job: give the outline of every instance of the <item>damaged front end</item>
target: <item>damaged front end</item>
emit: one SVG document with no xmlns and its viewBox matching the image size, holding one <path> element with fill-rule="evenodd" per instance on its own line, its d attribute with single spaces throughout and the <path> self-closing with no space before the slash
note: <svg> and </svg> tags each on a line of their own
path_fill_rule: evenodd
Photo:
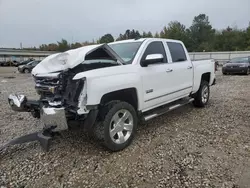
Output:
<svg viewBox="0 0 250 188">
<path fill-rule="evenodd" d="M 57 132 L 71 128 L 71 122 L 78 122 L 74 125 L 90 130 L 96 119 L 98 112 L 98 108 L 87 109 L 87 81 L 85 77 L 75 80 L 73 78 L 76 74 L 95 69 L 121 65 L 122 60 L 114 54 L 112 50 L 105 45 L 89 47 L 73 50 L 60 54 L 50 56 L 44 60 L 33 69 L 32 73 L 34 78 L 36 91 L 40 97 L 39 100 L 29 100 L 26 96 L 22 95 L 10 94 L 8 100 L 9 104 L 14 111 L 21 112 L 30 112 L 34 118 L 39 118 L 43 124 L 43 131 L 20 137 L 13 140 L 0 147 L 0 150 L 10 145 L 33 141 L 37 140 L 45 150 L 48 150 L 49 139 Z"/>
</svg>

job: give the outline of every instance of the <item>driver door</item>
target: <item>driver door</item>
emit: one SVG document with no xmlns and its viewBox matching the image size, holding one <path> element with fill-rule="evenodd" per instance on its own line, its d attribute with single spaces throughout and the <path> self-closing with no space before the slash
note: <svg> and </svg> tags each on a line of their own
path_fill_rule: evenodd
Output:
<svg viewBox="0 0 250 188">
<path fill-rule="evenodd" d="M 170 100 L 170 95 L 166 95 L 170 92 L 171 88 L 171 71 L 169 68 L 168 61 L 163 43 L 160 41 L 154 41 L 150 43 L 149 43 L 141 59 L 141 62 L 145 60 L 148 55 L 157 54 L 162 54 L 164 58 L 160 61 L 153 64 L 151 64 L 145 67 L 141 67 L 141 71 L 140 72 L 142 80 L 143 88 L 143 100 L 144 98 L 143 105 L 143 111 L 146 111 L 159 105 Z"/>
</svg>

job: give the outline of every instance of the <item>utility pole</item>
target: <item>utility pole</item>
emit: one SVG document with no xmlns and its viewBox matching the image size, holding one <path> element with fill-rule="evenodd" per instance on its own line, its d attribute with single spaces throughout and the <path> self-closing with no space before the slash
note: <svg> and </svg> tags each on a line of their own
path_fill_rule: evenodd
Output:
<svg viewBox="0 0 250 188">
<path fill-rule="evenodd" d="M 20 49 L 22 49 L 22 41 L 20 44 Z"/>
</svg>

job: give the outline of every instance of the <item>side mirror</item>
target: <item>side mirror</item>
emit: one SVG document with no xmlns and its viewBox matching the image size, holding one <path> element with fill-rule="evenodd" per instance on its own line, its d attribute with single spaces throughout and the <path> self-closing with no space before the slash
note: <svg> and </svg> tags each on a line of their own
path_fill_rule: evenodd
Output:
<svg viewBox="0 0 250 188">
<path fill-rule="evenodd" d="M 163 56 L 162 54 L 150 54 L 146 56 L 145 60 L 142 60 L 141 65 L 144 67 L 148 66 L 149 64 L 153 64 L 161 62 L 163 62 L 164 57 Z"/>
</svg>

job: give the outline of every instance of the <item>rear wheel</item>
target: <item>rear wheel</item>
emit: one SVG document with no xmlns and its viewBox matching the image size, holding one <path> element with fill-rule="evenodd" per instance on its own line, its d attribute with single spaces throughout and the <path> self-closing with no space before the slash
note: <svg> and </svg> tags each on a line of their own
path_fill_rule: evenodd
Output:
<svg viewBox="0 0 250 188">
<path fill-rule="evenodd" d="M 133 106 L 126 102 L 118 101 L 112 101 L 107 104 L 101 109 L 100 110 L 100 115 L 99 113 L 98 121 L 94 127 L 94 134 L 97 139 L 106 147 L 110 150 L 113 151 L 119 151 L 127 147 L 132 141 L 134 137 L 137 127 L 137 117 L 136 112 Z"/>
<path fill-rule="evenodd" d="M 200 86 L 200 87 L 196 94 L 194 98 L 194 103 L 193 101 L 194 106 L 199 107 L 204 107 L 208 102 L 210 95 L 210 90 L 208 82 L 204 80 L 202 80 Z"/>
</svg>

